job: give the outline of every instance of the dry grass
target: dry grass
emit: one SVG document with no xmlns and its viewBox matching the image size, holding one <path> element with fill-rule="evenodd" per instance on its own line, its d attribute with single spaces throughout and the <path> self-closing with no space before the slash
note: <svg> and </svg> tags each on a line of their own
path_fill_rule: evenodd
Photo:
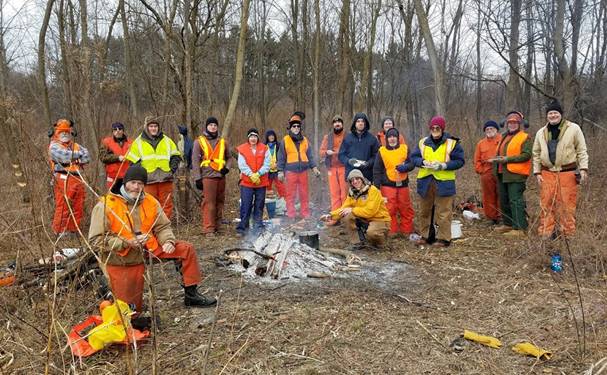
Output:
<svg viewBox="0 0 607 375">
<path fill-rule="evenodd" d="M 200 237 L 198 223 L 178 227 L 179 236 L 196 244 L 206 277 L 204 287 L 214 294 L 222 293 L 218 309 L 185 309 L 174 268 L 169 264 L 155 266 L 158 301 L 156 305 L 162 319 L 161 329 L 157 337 L 159 374 L 192 373 L 259 374 L 383 373 L 466 374 L 581 373 L 607 355 L 607 324 L 605 292 L 605 231 L 604 208 L 607 204 L 604 192 L 606 158 L 594 152 L 591 184 L 581 190 L 578 219 L 579 233 L 570 245 L 572 257 L 568 256 L 562 241 L 558 243 L 565 257 L 565 273 L 553 276 L 548 267 L 548 258 L 534 234 L 526 241 L 506 241 L 481 222 L 465 223 L 463 240 L 457 241 L 446 251 L 420 250 L 404 240 L 390 240 L 391 250 L 367 255 L 374 260 L 403 261 L 413 266 L 414 273 L 386 291 L 367 283 L 339 280 L 319 280 L 283 285 L 256 285 L 243 282 L 240 277 L 215 266 L 212 260 L 224 248 L 237 244 L 232 227 L 226 236 L 208 240 Z M 75 282 L 61 289 L 53 306 L 51 289 L 9 287 L 0 289 L 0 366 L 2 373 L 21 374 L 42 373 L 47 366 L 49 373 L 125 373 L 131 368 L 134 373 L 151 373 L 152 345 L 143 345 L 127 357 L 123 348 L 114 347 L 81 362 L 73 358 L 65 344 L 65 331 L 95 311 L 97 303 L 92 285 L 81 287 Z M 0 260 L 13 259 L 17 254 L 27 263 L 51 253 L 53 246 L 41 228 L 33 227 L 31 208 L 14 198 L 0 203 Z M 464 328 L 501 338 L 503 348 L 493 349 L 469 342 L 462 353 L 454 354 L 448 344 L 462 333 Z M 513 353 L 510 346 L 520 340 L 529 340 L 541 347 L 554 351 L 554 358 L 545 362 Z M 469 165 L 459 176 L 459 200 L 467 197 L 478 189 Z M 321 245 L 339 247 L 345 239 L 336 227 L 322 234 Z M 537 193 L 534 182 L 530 181 L 527 196 L 531 218 L 537 218 Z M 234 175 L 226 217 L 236 217 Z M 582 314 L 572 263 L 576 267 L 584 307 L 585 327 L 582 326 Z M 49 208 L 43 204 L 38 207 L 48 227 Z M 18 193 L 8 186 L 3 187 L 11 196 L 18 197 Z M 44 185 L 36 187 L 37 197 L 43 196 Z M 49 312 L 52 307 L 55 319 L 49 324 Z M 581 353 L 584 338 L 586 351 Z"/>
</svg>

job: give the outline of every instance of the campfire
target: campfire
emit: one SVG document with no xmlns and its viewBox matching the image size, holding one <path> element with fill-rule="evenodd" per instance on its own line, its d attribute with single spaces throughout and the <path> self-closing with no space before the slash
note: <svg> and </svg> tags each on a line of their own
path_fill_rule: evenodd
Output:
<svg viewBox="0 0 607 375">
<path fill-rule="evenodd" d="M 281 233 L 264 232 L 252 242 L 250 247 L 231 248 L 224 250 L 224 255 L 218 259 L 218 263 L 244 275 L 248 279 L 261 281 L 284 280 L 299 280 L 309 278 L 316 278 L 335 277 L 346 272 L 359 271 L 362 263 L 360 258 L 348 251 L 336 249 L 328 249 L 318 250 L 300 242 L 300 238 L 298 236 Z"/>
</svg>

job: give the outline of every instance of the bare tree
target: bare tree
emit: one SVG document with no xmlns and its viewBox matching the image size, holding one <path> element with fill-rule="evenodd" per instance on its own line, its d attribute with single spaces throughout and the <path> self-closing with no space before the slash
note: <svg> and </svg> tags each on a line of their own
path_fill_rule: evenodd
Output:
<svg viewBox="0 0 607 375">
<path fill-rule="evenodd" d="M 45 52 L 46 36 L 53 7 L 55 0 L 48 0 L 46 6 L 45 12 L 42 24 L 40 29 L 38 43 L 37 61 L 38 63 L 38 82 L 40 87 L 42 99 L 41 97 L 44 114 L 44 119 L 47 124 L 52 124 L 50 109 L 50 105 L 47 82 L 46 81 L 46 59 Z"/>
</svg>

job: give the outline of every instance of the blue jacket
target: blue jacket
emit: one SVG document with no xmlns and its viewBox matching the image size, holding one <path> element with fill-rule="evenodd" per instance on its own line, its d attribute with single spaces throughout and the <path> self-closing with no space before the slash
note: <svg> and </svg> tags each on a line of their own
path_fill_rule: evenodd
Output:
<svg viewBox="0 0 607 375">
<path fill-rule="evenodd" d="M 431 184 L 435 184 L 437 187 L 437 192 L 438 196 L 445 197 L 452 196 L 456 194 L 455 180 L 447 181 L 437 181 L 431 174 L 421 179 L 417 179 L 417 192 L 421 197 L 425 197 Z M 432 141 L 431 136 L 428 136 L 424 144 L 435 150 L 449 138 L 453 139 L 457 141 L 456 145 L 450 155 L 450 161 L 446 163 L 447 167 L 446 170 L 457 170 L 464 166 L 465 162 L 464 155 L 464 151 L 459 142 L 458 138 L 453 137 L 447 133 L 444 133 L 439 143 L 435 143 Z M 411 155 L 411 160 L 416 167 L 420 168 L 423 164 L 423 157 L 422 157 L 418 142 L 413 153 Z"/>
<path fill-rule="evenodd" d="M 356 159 L 366 161 L 366 165 L 358 168 L 369 181 L 373 181 L 373 169 L 374 163 L 380 144 L 376 137 L 369 132 L 370 124 L 367 116 L 363 113 L 358 113 L 354 116 L 351 128 L 351 133 L 346 135 L 342 143 L 338 154 L 338 158 L 346 167 L 346 177 L 354 167 L 349 164 L 349 159 Z M 362 135 L 356 132 L 355 124 L 358 119 L 363 119 L 366 125 Z"/>
</svg>

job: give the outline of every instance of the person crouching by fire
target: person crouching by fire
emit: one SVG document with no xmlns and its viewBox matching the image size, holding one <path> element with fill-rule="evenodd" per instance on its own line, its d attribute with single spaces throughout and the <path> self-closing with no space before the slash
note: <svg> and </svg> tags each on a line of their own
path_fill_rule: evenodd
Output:
<svg viewBox="0 0 607 375">
<path fill-rule="evenodd" d="M 348 175 L 347 179 L 349 184 L 348 196 L 341 207 L 321 217 L 322 221 L 341 220 L 344 222 L 352 244 L 352 249 L 360 249 L 370 245 L 376 247 L 384 246 L 390 226 L 391 218 L 379 189 L 373 185 L 363 175 L 361 171 L 357 169 L 353 169 Z"/>
</svg>

